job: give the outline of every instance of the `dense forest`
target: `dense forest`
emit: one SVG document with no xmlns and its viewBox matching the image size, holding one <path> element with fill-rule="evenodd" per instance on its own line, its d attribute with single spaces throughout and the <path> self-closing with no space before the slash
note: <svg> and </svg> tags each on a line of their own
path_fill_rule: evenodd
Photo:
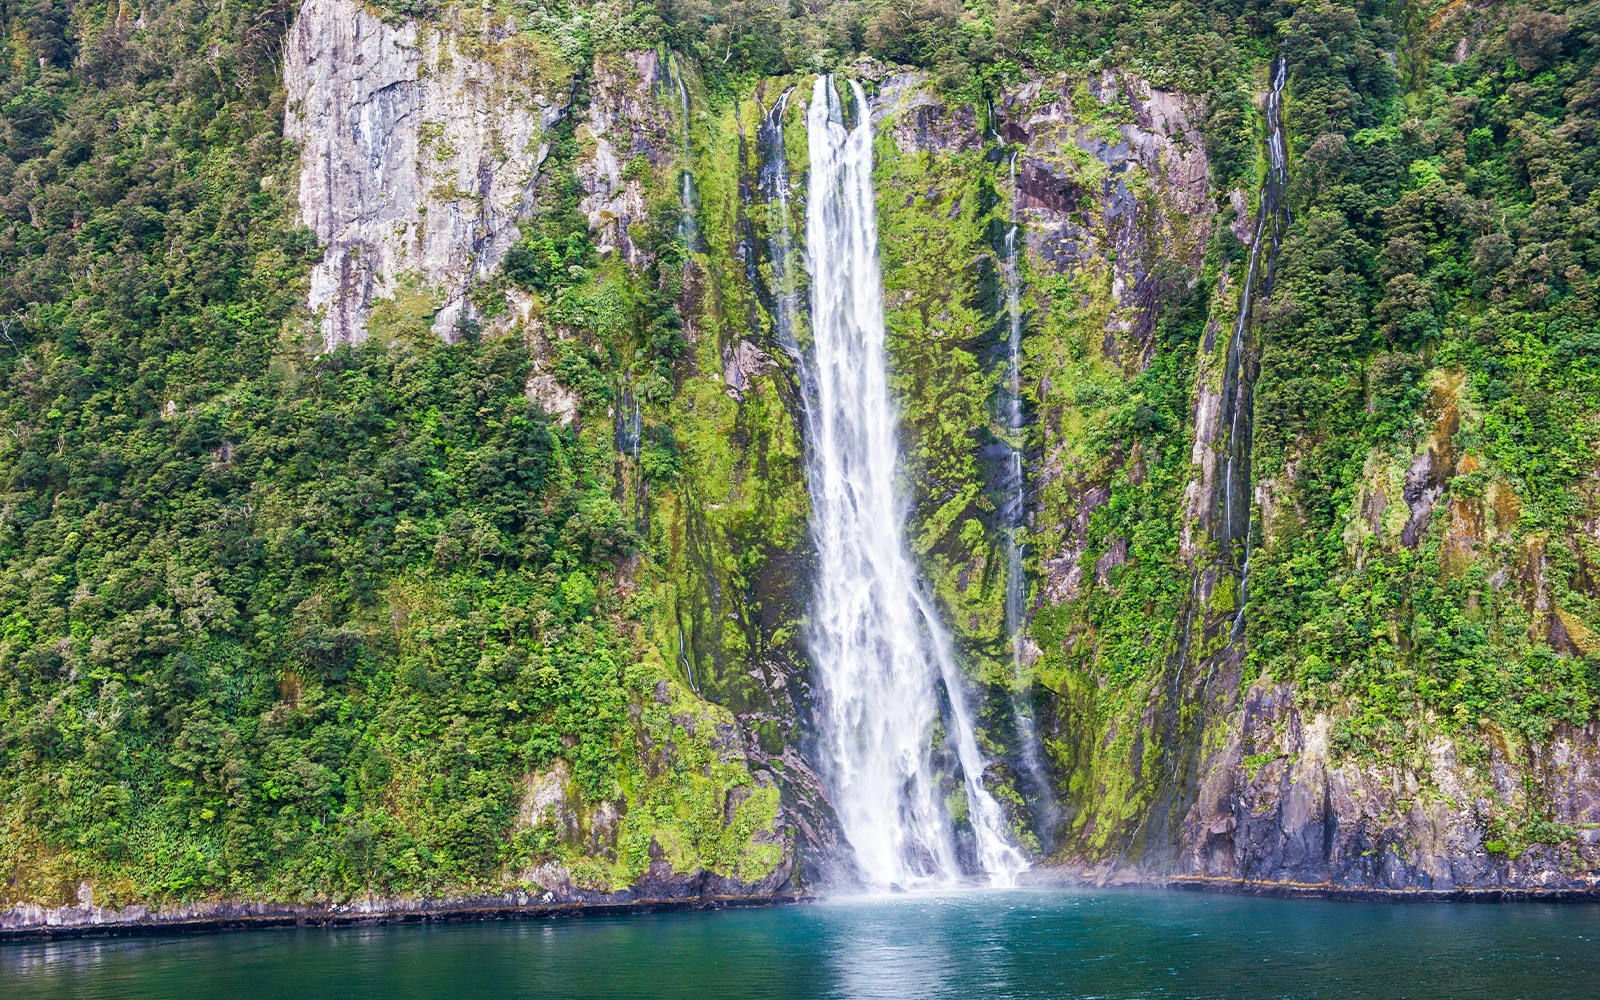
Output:
<svg viewBox="0 0 1600 1000">
<path fill-rule="evenodd" d="M 895 388 L 902 401 L 912 538 L 980 696 L 996 791 L 1015 808 L 1018 841 L 1060 861 L 1136 858 L 1177 829 L 1246 692 L 1285 685 L 1298 712 L 1328 719 L 1328 759 L 1422 773 L 1442 738 L 1465 763 L 1524 762 L 1523 790 L 1496 801 L 1422 779 L 1423 795 L 1472 813 L 1491 861 L 1539 848 L 1582 868 L 1586 829 L 1563 804 L 1542 747 L 1592 729 L 1600 685 L 1600 344 L 1595 283 L 1600 274 L 1600 5 L 1584 4 L 1067 0 L 504 1 L 481 9 L 538 42 L 544 77 L 566 81 L 516 240 L 448 338 L 436 335 L 428 290 L 409 287 L 372 305 L 366 340 L 327 347 L 305 305 L 308 276 L 325 251 L 298 211 L 299 148 L 285 138 L 288 0 L 126 0 L 110 5 L 0 0 L 0 897 L 9 902 L 131 902 L 452 894 L 548 883 L 528 873 L 555 862 L 582 888 L 623 889 L 658 864 L 758 883 L 809 842 L 806 796 L 792 770 L 804 740 L 802 624 L 806 508 L 795 378 L 776 337 L 754 131 L 784 88 L 828 70 L 882 82 L 908 72 L 975 136 L 965 147 L 899 154 L 886 129 L 879 166 Z M 1083 222 L 1103 265 L 1051 268 L 1036 248 L 1026 265 L 1029 643 L 1025 677 L 1012 677 L 995 553 L 1004 535 L 983 446 L 993 443 L 999 243 L 1013 200 L 1004 157 L 1026 146 L 1007 109 L 1063 107 L 1112 145 L 1139 123 L 1130 99 L 1101 97 L 1113 77 L 1189 100 L 1204 206 L 1192 224 L 1145 222 L 1136 250 Z M 1248 335 L 1256 366 L 1248 591 L 1194 583 L 1216 544 L 1193 540 L 1197 386 L 1215 376 L 1250 258 L 1250 222 L 1267 167 L 1261 99 L 1277 58 L 1287 66 L 1288 224 Z M 585 206 L 605 69 L 640 51 L 678 69 L 688 120 L 674 123 L 621 168 L 644 202 L 616 253 Z M 1058 812 L 1026 801 L 1008 692 L 1036 703 Z M 451 0 L 383 0 L 382 20 L 467 31 Z M 743 337 L 772 355 L 755 388 L 725 388 L 726 357 Z M 1081 153 L 1064 167 L 1089 204 L 1115 188 L 1105 167 Z M 1241 765 L 1251 778 L 1299 753 L 1251 736 Z M 575 819 L 544 823 L 527 811 L 550 774 Z M 528 387 L 548 375 L 576 401 L 576 420 L 553 412 Z M 1112 290 L 1118 255 L 1136 252 L 1138 301 Z M 1164 179 L 1152 172 L 1132 196 L 1165 205 Z M 804 163 L 804 127 L 789 121 L 790 159 Z M 678 170 L 692 172 L 698 198 L 685 210 Z M 512 325 L 507 302 L 531 302 L 533 320 Z"/>
</svg>

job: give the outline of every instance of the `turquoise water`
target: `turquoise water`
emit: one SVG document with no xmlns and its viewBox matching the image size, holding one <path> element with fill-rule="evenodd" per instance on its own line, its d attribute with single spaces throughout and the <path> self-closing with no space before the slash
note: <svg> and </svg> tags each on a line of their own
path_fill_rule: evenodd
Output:
<svg viewBox="0 0 1600 1000">
<path fill-rule="evenodd" d="M 0 996 L 38 998 L 330 998 L 819 998 L 1435 998 L 1600 997 L 1600 905 L 1381 904 L 1255 899 L 1183 893 L 1020 891 L 825 903 L 770 909 L 550 921 L 319 930 L 274 930 L 204 935 L 0 945 Z"/>
</svg>

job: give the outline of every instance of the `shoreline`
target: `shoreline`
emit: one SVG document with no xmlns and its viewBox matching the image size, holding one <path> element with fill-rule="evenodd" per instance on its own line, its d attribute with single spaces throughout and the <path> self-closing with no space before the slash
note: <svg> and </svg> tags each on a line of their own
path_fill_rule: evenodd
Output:
<svg viewBox="0 0 1600 1000">
<path fill-rule="evenodd" d="M 1206 893 L 1292 899 L 1318 899 L 1367 902 L 1498 903 L 1541 902 L 1600 903 L 1600 887 L 1565 886 L 1561 887 L 1460 887 L 1444 889 L 1416 887 L 1392 889 L 1375 887 L 1343 886 L 1332 883 L 1308 883 L 1239 879 L 1205 876 L 1172 876 L 1151 886 L 1177 892 Z"/>
<path fill-rule="evenodd" d="M 1546 886 L 1462 886 L 1438 888 L 1414 886 L 1398 888 L 1275 880 L 1257 880 L 1223 876 L 1153 874 L 1127 869 L 1042 866 L 1031 871 L 1028 886 L 1107 890 L 1132 889 L 1289 899 L 1315 899 L 1356 902 L 1503 903 L 1535 902 L 1600 903 L 1600 882 Z"/>
<path fill-rule="evenodd" d="M 750 895 L 730 894 L 648 897 L 620 900 L 584 900 L 546 901 L 521 894 L 448 900 L 371 900 L 354 904 L 306 905 L 246 903 L 186 904 L 168 913 L 136 906 L 120 912 L 73 906 L 46 909 L 24 905 L 0 911 L 0 943 L 191 934 L 294 927 L 337 928 L 412 924 L 550 920 L 793 905 L 812 899 L 808 893 L 793 891 Z M 82 914 L 62 912 L 89 910 Z"/>
<path fill-rule="evenodd" d="M 793 905 L 822 899 L 814 893 L 793 890 L 762 894 L 708 894 L 677 896 L 643 896 L 631 899 L 547 900 L 525 894 L 426 900 L 389 899 L 322 905 L 243 903 L 185 904 L 167 911 L 133 907 L 120 911 L 81 906 L 46 908 L 24 905 L 0 911 L 0 943 L 210 933 L 295 927 L 336 928 L 416 924 L 573 919 Z M 1020 889 L 1132 890 L 1381 903 L 1600 903 L 1600 886 L 1408 888 L 1397 889 L 1200 876 L 1147 876 L 1124 872 L 1100 873 L 1098 877 L 1081 870 L 1037 868 Z"/>
</svg>

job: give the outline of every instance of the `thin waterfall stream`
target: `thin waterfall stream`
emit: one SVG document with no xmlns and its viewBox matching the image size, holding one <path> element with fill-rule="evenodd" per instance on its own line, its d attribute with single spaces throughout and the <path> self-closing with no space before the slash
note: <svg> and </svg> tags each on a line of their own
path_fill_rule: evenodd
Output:
<svg viewBox="0 0 1600 1000">
<path fill-rule="evenodd" d="M 675 54 L 669 51 L 664 64 L 667 75 L 676 89 L 680 112 L 679 128 L 680 158 L 680 170 L 679 189 L 681 213 L 677 231 L 679 236 L 690 251 L 697 249 L 699 234 L 696 216 L 698 209 L 698 195 L 692 171 L 692 151 L 690 123 L 690 99 L 684 76 Z"/>
<path fill-rule="evenodd" d="M 1010 885 L 1028 864 L 1008 838 L 1006 816 L 982 782 L 986 764 L 951 643 L 923 589 L 906 546 L 905 512 L 894 484 L 898 464 L 897 415 L 889 390 L 873 184 L 870 107 L 859 84 L 851 83 L 856 118 L 851 126 L 831 77 L 819 77 L 807 113 L 809 172 L 806 211 L 806 258 L 810 278 L 812 339 L 801 374 L 808 384 L 805 416 L 813 535 L 818 562 L 807 638 L 818 691 L 818 761 L 862 883 L 872 890 L 950 885 L 962 877 L 956 830 L 934 759 L 935 733 L 941 728 L 959 766 L 978 867 L 993 885 Z"/>
<path fill-rule="evenodd" d="M 1287 182 L 1286 146 L 1282 118 L 1282 93 L 1286 78 L 1286 61 L 1281 55 L 1275 64 L 1265 107 L 1269 164 L 1257 215 L 1257 221 L 1225 368 L 1222 418 L 1229 427 L 1223 465 L 1223 494 L 1219 536 L 1225 556 L 1236 563 L 1238 577 L 1237 608 L 1229 636 L 1230 643 L 1239 639 L 1244 626 L 1251 548 L 1251 450 L 1253 439 L 1253 388 L 1260 359 L 1251 357 L 1246 339 L 1256 297 L 1265 298 L 1270 294 L 1279 248 L 1289 220 L 1285 195 Z"/>
<path fill-rule="evenodd" d="M 762 194 L 771 210 L 769 249 L 772 276 L 770 282 L 776 336 L 780 346 L 794 359 L 803 372 L 806 361 L 798 340 L 798 328 L 800 321 L 800 293 L 793 263 L 795 249 L 790 222 L 790 181 L 784 132 L 784 120 L 793 91 L 792 87 L 783 91 L 758 128 L 758 142 L 761 152 L 761 174 Z"/>
<path fill-rule="evenodd" d="M 1002 509 L 1006 541 L 1005 627 L 1011 644 L 1013 684 L 1012 707 L 1021 760 L 1029 785 L 1028 792 L 1037 830 L 1047 835 L 1054 824 L 1056 801 L 1040 752 L 1033 701 L 1028 691 L 1020 687 L 1024 679 L 1026 577 L 1023 562 L 1023 533 L 1026 528 L 1026 476 L 1024 462 L 1026 428 L 1022 394 L 1021 356 L 1025 319 L 1022 308 L 1021 241 L 1017 209 L 1016 153 L 1008 158 L 1011 201 L 1004 245 L 1003 267 L 1008 334 L 1008 368 L 1003 390 L 1005 442 L 1009 450 L 1004 482 L 1005 498 Z"/>
<path fill-rule="evenodd" d="M 1287 75 L 1286 60 L 1282 55 L 1274 62 L 1265 107 L 1268 170 L 1258 206 L 1256 224 L 1225 363 L 1221 411 L 1217 428 L 1227 427 L 1225 446 L 1221 464 L 1222 494 L 1210 528 L 1223 558 L 1229 562 L 1238 582 L 1235 611 L 1228 635 L 1229 647 L 1242 638 L 1248 594 L 1252 492 L 1250 455 L 1253 439 L 1253 388 L 1259 360 L 1251 358 L 1247 336 L 1256 299 L 1270 295 L 1278 252 L 1290 219 L 1287 204 L 1287 155 L 1282 113 L 1282 97 Z M 1196 564 L 1180 636 L 1177 664 L 1180 671 L 1188 657 L 1196 612 L 1201 603 L 1203 568 Z"/>
</svg>

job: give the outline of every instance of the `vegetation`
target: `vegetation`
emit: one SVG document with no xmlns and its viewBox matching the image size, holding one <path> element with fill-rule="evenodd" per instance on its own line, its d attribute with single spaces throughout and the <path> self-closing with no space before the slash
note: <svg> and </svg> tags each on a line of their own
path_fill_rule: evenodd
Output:
<svg viewBox="0 0 1600 1000">
<path fill-rule="evenodd" d="M 1297 469 L 1282 498 L 1295 514 L 1275 535 L 1256 590 L 1262 609 L 1253 639 L 1262 669 L 1296 680 L 1323 702 L 1353 691 L 1367 705 L 1345 732 L 1357 742 L 1392 743 L 1406 717 L 1421 709 L 1469 726 L 1486 717 L 1529 737 L 1543 738 L 1556 723 L 1584 724 L 1591 716 L 1600 682 L 1582 623 L 1600 611 L 1587 572 L 1592 498 L 1581 484 L 1593 473 L 1597 395 L 1592 278 L 1599 261 L 1588 219 L 1598 164 L 1580 146 L 1600 122 L 1587 96 L 1597 57 L 1587 10 L 1518 12 L 1499 36 L 1452 66 L 1453 34 L 1418 24 L 1408 38 L 1412 78 L 1404 95 L 1381 63 L 1382 26 L 1354 34 L 1345 50 L 1296 68 L 1308 97 L 1294 119 L 1304 209 L 1282 259 L 1281 290 L 1264 325 L 1264 371 L 1258 400 L 1264 477 Z M 1390 468 L 1429 450 L 1444 497 L 1418 541 L 1408 546 L 1385 527 L 1362 524 Z M 1304 17 L 1288 26 L 1289 44 L 1331 35 L 1327 21 Z M 1513 566 L 1514 582 L 1494 579 L 1501 566 Z"/>
<path fill-rule="evenodd" d="M 1290 683 L 1301 708 L 1331 714 L 1335 753 L 1371 762 L 1413 759 L 1440 732 L 1481 756 L 1591 721 L 1600 691 L 1600 553 L 1594 447 L 1600 391 L 1596 12 L 1551 0 L 1541 10 L 1358 2 L 987 0 L 509 3 L 504 9 L 578 68 L 572 110 L 585 110 L 593 68 L 629 49 L 671 48 L 695 110 L 621 158 L 646 211 L 625 231 L 637 258 L 602 252 L 581 201 L 593 137 L 577 112 L 553 128 L 532 214 L 498 275 L 474 293 L 489 317 L 511 290 L 534 303 L 526 329 L 437 341 L 426 292 L 412 287 L 374 309 L 370 342 L 319 355 L 305 343 L 305 278 L 320 249 L 294 216 L 296 152 L 283 143 L 279 58 L 293 7 L 279 0 L 89 10 L 48 0 L 0 3 L 0 865 L 7 900 L 65 902 L 86 879 L 100 903 L 241 896 L 315 900 L 367 892 L 433 894 L 533 884 L 553 861 L 593 888 L 636 882 L 653 862 L 759 880 L 784 858 L 774 758 L 796 742 L 806 545 L 797 376 L 772 335 L 771 216 L 758 197 L 754 124 L 801 75 L 870 58 L 917 68 L 976 143 L 901 142 L 893 117 L 879 136 L 879 186 L 894 385 L 902 403 L 914 547 L 986 700 L 986 748 L 1015 763 L 1009 689 L 1029 689 L 1051 719 L 1049 752 L 1074 815 L 1068 847 L 1094 855 L 1123 849 L 1174 780 L 1184 742 L 1219 738 L 1176 681 L 1226 661 L 1232 580 L 1199 606 L 1185 537 L 1197 384 L 1214 375 L 1246 265 L 1227 191 L 1260 186 L 1260 90 L 1269 58 L 1287 57 L 1292 223 L 1256 321 L 1255 481 L 1260 488 L 1239 684 Z M 1033 655 L 1016 679 L 1004 622 L 994 399 L 1005 370 L 1000 254 L 1014 198 L 992 106 L 1037 79 L 1011 116 L 1063 108 L 1083 133 L 1037 155 L 1078 204 L 1085 261 L 1069 268 L 1036 252 L 1024 261 Z M 1165 176 L 1108 162 L 1135 109 L 1096 82 L 1106 69 L 1193 94 L 1214 217 L 1206 230 L 1177 207 Z M 1570 835 L 1532 802 L 1492 819 L 1495 854 Z M 564 424 L 529 400 L 529 378 L 551 373 L 581 403 Z M 1124 230 L 1105 214 L 1119 182 L 1142 207 Z M 438 17 L 437 5 L 391 0 L 393 16 Z M 1143 271 L 1136 304 L 1118 290 L 1135 256 Z M 682 168 L 693 168 L 699 202 L 680 201 Z M 790 167 L 805 162 L 791 121 Z M 1277 758 L 1254 747 L 1251 775 Z"/>
<path fill-rule="evenodd" d="M 752 783 L 741 756 L 720 745 L 699 701 L 655 707 L 671 673 L 652 649 L 660 591 L 622 570 L 643 542 L 619 503 L 609 433 L 556 425 L 524 396 L 534 357 L 520 338 L 440 344 L 406 297 L 374 310 L 374 341 L 316 357 L 300 345 L 296 308 L 315 247 L 283 196 L 297 167 L 279 136 L 283 105 L 274 66 L 287 9 L 264 5 L 216 12 L 180 4 L 150 10 L 145 31 L 120 22 L 72 27 L 45 8 L 8 9 L 1 237 L 5 445 L 0 445 L 0 802 L 0 860 L 12 899 L 63 901 L 88 878 L 100 903 L 226 895 L 291 899 L 492 889 L 541 858 L 564 858 L 580 879 L 604 888 L 637 881 L 660 840 L 674 864 L 760 877 L 777 863 L 781 844 L 751 844 L 776 815 L 771 789 L 746 796 L 730 826 L 717 821 L 730 788 Z M 512 257 L 506 279 L 557 296 L 594 257 L 566 175 Z M 576 802 L 624 804 L 600 869 L 560 824 L 512 836 L 524 775 L 554 769 L 570 776 Z M 671 292 L 642 298 L 653 357 L 682 353 Z M 578 390 L 600 378 L 594 410 L 611 402 L 601 357 L 574 345 L 561 369 Z"/>
<path fill-rule="evenodd" d="M 1265 500 L 1253 530 L 1242 683 L 1291 683 L 1302 710 L 1332 714 L 1334 754 L 1429 773 L 1424 749 L 1438 736 L 1453 739 L 1470 765 L 1515 759 L 1524 748 L 1591 721 L 1600 691 L 1591 569 L 1596 391 L 1589 341 L 1593 331 L 1592 158 L 1583 147 L 1597 120 L 1589 93 L 1598 56 L 1588 7 L 1486 12 L 1458 7 L 1318 4 L 1288 10 L 1255 47 L 1287 58 L 1292 223 L 1255 325 L 1254 480 Z M 1193 573 L 1181 552 L 1197 372 L 1220 371 L 1221 343 L 1236 304 L 1218 295 L 1209 308 L 1179 282 L 1163 282 L 1149 363 L 1106 380 L 1106 356 L 1054 311 L 1036 323 L 1028 354 L 1056 390 L 1040 401 L 1069 415 L 1041 429 L 1072 471 L 1064 496 L 1045 486 L 1043 552 L 1063 543 L 1049 528 L 1081 512 L 1085 489 L 1103 484 L 1109 493 L 1088 519 L 1080 567 L 1114 550 L 1127 556 L 1103 586 L 1041 611 L 1034 624 L 1044 677 L 1059 697 L 1067 735 L 1053 748 L 1081 805 L 1076 850 L 1119 851 L 1187 767 L 1181 757 L 1226 739 L 1235 719 L 1204 718 L 1182 692 L 1207 692 L 1235 647 L 1228 639 L 1238 587 L 1225 577 L 1191 619 Z M 1206 123 L 1213 185 L 1254 184 L 1257 120 L 1238 116 L 1237 83 L 1227 82 Z M 1501 845 L 1562 840 L 1545 792 L 1495 807 Z M 1218 224 L 1196 287 L 1210 290 L 1225 271 L 1237 289 L 1246 257 L 1228 228 Z M 1065 287 L 1048 274 L 1035 277 L 1037 290 Z"/>
</svg>

